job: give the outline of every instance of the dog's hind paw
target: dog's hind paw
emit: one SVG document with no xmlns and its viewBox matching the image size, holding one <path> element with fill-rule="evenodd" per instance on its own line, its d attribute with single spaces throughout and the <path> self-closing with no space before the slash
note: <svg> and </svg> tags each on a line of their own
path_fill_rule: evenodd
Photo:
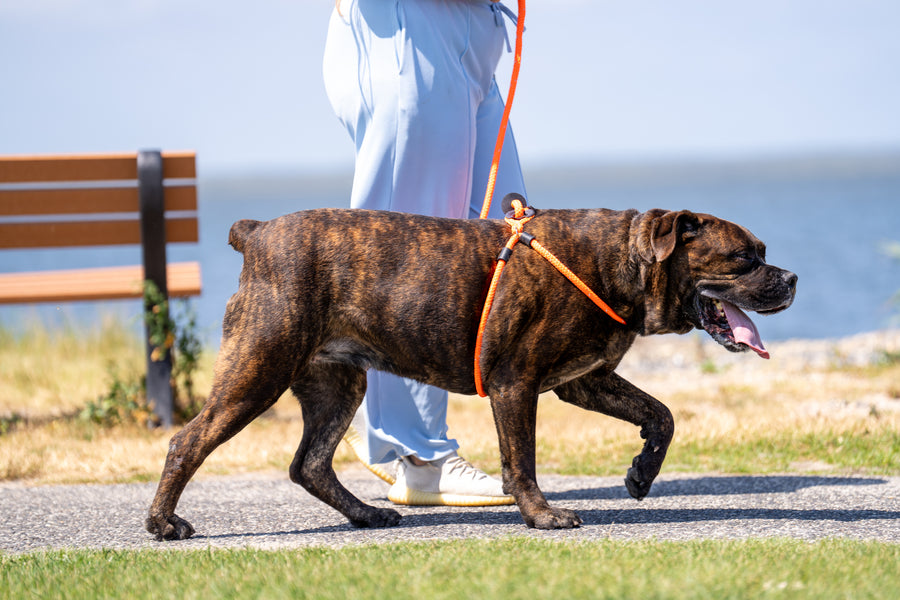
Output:
<svg viewBox="0 0 900 600">
<path fill-rule="evenodd" d="M 392 527 L 398 525 L 402 517 L 399 512 L 388 508 L 382 509 L 372 508 L 372 512 L 368 514 L 363 518 L 359 519 L 350 519 L 351 524 L 356 527 L 365 528 L 377 528 Z"/>
<path fill-rule="evenodd" d="M 167 518 L 157 519 L 149 516 L 145 524 L 147 531 L 154 535 L 158 541 L 181 540 L 190 538 L 195 532 L 194 528 L 186 520 L 182 519 L 175 514 Z"/>
</svg>

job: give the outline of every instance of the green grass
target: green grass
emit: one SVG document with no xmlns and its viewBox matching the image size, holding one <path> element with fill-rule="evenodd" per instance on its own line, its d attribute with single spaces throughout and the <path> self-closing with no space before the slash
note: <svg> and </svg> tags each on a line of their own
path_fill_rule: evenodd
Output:
<svg viewBox="0 0 900 600">
<path fill-rule="evenodd" d="M 792 465 L 815 463 L 829 466 L 841 472 L 862 472 L 881 475 L 896 475 L 900 466 L 900 431 L 886 427 L 879 429 L 864 429 L 859 431 L 789 432 L 782 431 L 733 443 L 710 439 L 692 440 L 680 446 L 676 446 L 668 457 L 666 466 L 670 471 L 746 473 L 756 474 L 793 471 Z"/>
<path fill-rule="evenodd" d="M 820 470 L 835 472 L 857 472 L 875 475 L 896 475 L 900 470 L 900 432 L 887 423 L 883 426 L 862 427 L 857 430 L 830 430 L 811 432 L 774 431 L 768 434 L 758 433 L 740 439 L 724 436 L 678 438 L 677 433 L 664 464 L 664 472 L 776 473 L 793 472 L 799 466 L 808 471 L 810 464 L 820 465 Z M 601 476 L 619 474 L 630 464 L 632 457 L 640 451 L 641 443 L 637 439 L 630 443 L 607 444 L 601 447 L 579 446 L 578 451 L 564 454 L 551 465 L 542 465 L 543 469 L 566 475 L 596 474 Z"/>
<path fill-rule="evenodd" d="M 897 598 L 900 591 L 896 565 L 900 564 L 900 545 L 832 539 L 813 543 L 790 540 L 659 542 L 606 541 L 587 543 L 562 543 L 526 538 L 509 538 L 491 541 L 425 542 L 337 549 L 317 548 L 288 551 L 233 550 L 175 551 L 60 551 L 0 556 L 0 598 L 23 598 L 336 598 L 442 599 L 447 598 L 616 598 Z"/>
</svg>

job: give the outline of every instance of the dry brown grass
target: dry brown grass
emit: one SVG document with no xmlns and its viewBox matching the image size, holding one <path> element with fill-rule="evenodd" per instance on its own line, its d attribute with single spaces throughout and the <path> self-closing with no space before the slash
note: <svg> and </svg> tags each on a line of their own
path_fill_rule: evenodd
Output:
<svg viewBox="0 0 900 600">
<path fill-rule="evenodd" d="M 839 460 L 825 463 L 807 437 L 823 436 L 831 440 L 870 435 L 888 436 L 887 455 L 870 459 L 876 462 L 900 458 L 900 361 L 892 354 L 900 350 L 900 332 L 836 342 L 791 342 L 772 346 L 773 360 L 766 362 L 750 355 L 731 355 L 694 338 L 667 337 L 641 341 L 619 369 L 626 378 L 666 403 L 676 417 L 676 437 L 665 469 L 710 470 L 734 468 L 719 457 L 736 451 L 735 463 L 750 468 L 827 471 L 848 468 Z M 19 480 L 30 484 L 156 480 L 163 465 L 170 432 L 127 426 L 105 428 L 70 419 L 41 422 L 41 418 L 73 412 L 103 392 L 108 383 L 106 362 L 122 359 L 131 370 L 141 365 L 140 344 L 117 335 L 113 326 L 98 339 L 38 337 L 28 340 L 0 340 L 0 416 L 19 413 L 37 421 L 16 426 L 0 438 L 0 480 Z M 547 394 L 540 399 L 538 424 L 538 464 L 542 472 L 622 473 L 642 444 L 636 427 L 572 407 Z M 287 469 L 302 433 L 300 409 L 288 394 L 273 409 L 211 455 L 197 476 L 204 476 Z M 500 461 L 488 399 L 451 395 L 449 414 L 450 435 L 458 439 L 466 456 L 487 470 L 496 473 Z M 772 463 L 759 448 L 761 439 L 798 446 L 798 453 L 772 449 L 785 455 Z M 212 356 L 206 356 L 199 379 L 200 391 L 208 390 Z M 352 453 L 342 444 L 335 461 L 340 467 L 354 463 Z M 879 356 L 895 358 L 875 365 Z"/>
<path fill-rule="evenodd" d="M 822 471 L 847 470 L 852 457 L 827 463 L 816 455 L 817 447 L 802 438 L 820 436 L 823 444 L 843 436 L 880 435 L 893 444 L 880 455 L 871 455 L 871 462 L 887 462 L 893 456 L 893 471 L 900 469 L 900 334 L 894 331 L 835 341 L 795 341 L 772 345 L 772 360 L 766 362 L 750 354 L 730 354 L 703 338 L 670 336 L 639 340 L 618 370 L 622 376 L 665 403 L 675 416 L 676 434 L 665 469 L 676 470 L 739 468 L 742 460 L 748 469 Z M 643 443 L 635 426 L 565 404 L 550 393 L 540 399 L 537 430 L 539 470 L 575 473 L 623 473 Z M 450 433 L 458 438 L 467 456 L 494 471 L 499 461 L 496 438 L 486 399 L 451 396 Z M 781 462 L 759 455 L 757 447 L 762 439 L 788 445 L 796 438 L 796 453 L 781 451 Z M 870 467 L 882 471 L 886 468 L 872 463 Z"/>
<path fill-rule="evenodd" d="M 23 334 L 16 335 L 0 330 L 0 417 L 16 414 L 36 418 L 69 414 L 80 409 L 89 400 L 95 398 L 108 388 L 108 370 L 114 368 L 125 378 L 141 372 L 144 360 L 140 340 L 119 322 L 108 320 L 95 330 L 84 331 L 68 330 L 51 332 L 37 325 L 29 326 Z"/>
</svg>

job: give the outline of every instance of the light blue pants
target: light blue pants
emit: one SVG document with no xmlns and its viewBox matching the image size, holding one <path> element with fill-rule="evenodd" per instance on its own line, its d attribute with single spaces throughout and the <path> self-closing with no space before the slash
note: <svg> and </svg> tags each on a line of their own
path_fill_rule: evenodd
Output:
<svg viewBox="0 0 900 600">
<path fill-rule="evenodd" d="M 493 75 L 506 43 L 506 24 L 498 6 L 484 0 L 343 0 L 331 17 L 324 57 L 325 88 L 334 110 L 356 144 L 356 164 L 351 196 L 351 207 L 405 212 L 457 218 L 479 217 L 504 104 Z M 459 445 L 447 437 L 447 392 L 388 374 L 369 370 L 367 394 L 354 423 L 364 416 L 370 465 L 413 454 L 424 460 L 434 460 L 452 453 Z M 508 192 L 526 193 L 512 132 L 507 131 L 490 217 L 501 217 L 500 200 Z"/>
</svg>

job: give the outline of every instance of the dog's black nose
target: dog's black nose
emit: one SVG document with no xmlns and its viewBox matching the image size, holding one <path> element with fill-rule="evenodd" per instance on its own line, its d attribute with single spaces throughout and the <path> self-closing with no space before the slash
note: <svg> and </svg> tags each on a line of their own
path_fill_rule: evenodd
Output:
<svg viewBox="0 0 900 600">
<path fill-rule="evenodd" d="M 784 281 L 789 288 L 794 289 L 796 285 L 798 279 L 797 275 L 791 272 L 785 271 L 782 276 Z"/>
</svg>

